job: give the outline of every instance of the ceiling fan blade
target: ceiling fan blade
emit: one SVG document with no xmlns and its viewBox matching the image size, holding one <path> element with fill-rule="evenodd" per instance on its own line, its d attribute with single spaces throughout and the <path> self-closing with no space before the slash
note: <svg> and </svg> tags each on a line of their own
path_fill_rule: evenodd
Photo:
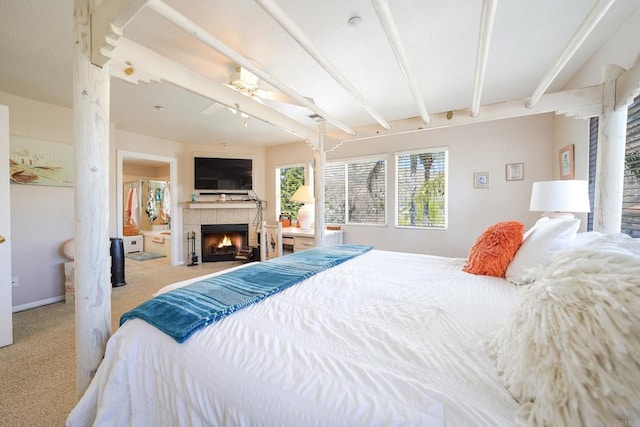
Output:
<svg viewBox="0 0 640 427">
<path fill-rule="evenodd" d="M 283 103 L 295 105 L 302 106 L 301 103 L 297 101 L 288 95 L 284 93 L 280 92 L 261 89 L 257 89 L 255 93 L 258 97 L 265 99 Z M 316 104 L 312 98 L 305 97 L 309 102 Z"/>
</svg>

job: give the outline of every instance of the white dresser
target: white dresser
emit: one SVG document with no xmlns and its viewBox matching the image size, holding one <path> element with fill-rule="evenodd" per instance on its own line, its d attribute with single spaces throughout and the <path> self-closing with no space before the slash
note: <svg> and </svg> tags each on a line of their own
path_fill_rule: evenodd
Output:
<svg viewBox="0 0 640 427">
<path fill-rule="evenodd" d="M 143 252 L 144 246 L 143 235 L 136 235 L 134 236 L 124 236 L 123 241 L 124 253 L 126 254 L 134 252 Z"/>
<path fill-rule="evenodd" d="M 282 232 L 283 238 L 283 246 L 292 248 L 293 252 L 297 252 L 315 247 L 316 246 L 314 230 L 303 230 L 293 227 L 284 227 Z M 324 242 L 326 246 L 334 246 L 343 243 L 343 230 L 325 230 Z"/>
</svg>

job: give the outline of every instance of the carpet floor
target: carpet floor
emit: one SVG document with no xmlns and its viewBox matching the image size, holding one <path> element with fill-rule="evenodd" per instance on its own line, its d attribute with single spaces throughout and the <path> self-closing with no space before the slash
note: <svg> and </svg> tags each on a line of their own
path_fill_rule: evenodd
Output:
<svg viewBox="0 0 640 427">
<path fill-rule="evenodd" d="M 61 302 L 13 314 L 14 344 L 0 349 L 0 427 L 30 426 L 63 426 L 67 416 L 77 401 L 75 361 L 75 305 Z M 150 298 L 152 294 L 167 284 L 199 276 L 231 267 L 233 262 L 208 263 L 193 267 L 169 265 L 167 257 L 141 262 L 129 259 L 125 259 L 125 272 L 126 286 L 112 288 L 112 331 L 116 332 L 121 314 Z"/>
</svg>

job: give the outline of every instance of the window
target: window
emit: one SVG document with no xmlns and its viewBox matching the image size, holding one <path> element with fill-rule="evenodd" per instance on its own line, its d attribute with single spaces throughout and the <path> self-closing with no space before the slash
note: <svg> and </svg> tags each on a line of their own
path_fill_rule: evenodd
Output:
<svg viewBox="0 0 640 427">
<path fill-rule="evenodd" d="M 326 163 L 325 168 L 325 222 L 343 224 L 371 224 L 382 225 L 386 224 L 386 161 L 382 158 L 369 158 L 363 159 Z"/>
<path fill-rule="evenodd" d="M 640 237 L 640 95 L 628 108 L 625 159 L 621 227 L 621 231 L 634 237 Z M 589 180 L 590 199 L 593 212 L 594 193 L 596 172 L 596 162 L 597 152 L 598 118 L 592 118 L 590 124 Z M 588 230 L 593 231 L 593 213 L 590 213 L 588 217 Z"/>
<path fill-rule="evenodd" d="M 297 220 L 297 215 L 302 204 L 289 201 L 300 185 L 304 184 L 305 180 L 305 167 L 301 165 L 299 166 L 293 166 L 276 168 L 276 214 L 278 218 L 280 213 L 286 213 L 290 214 L 292 220 Z"/>
<path fill-rule="evenodd" d="M 396 186 L 397 208 L 396 225 L 402 227 L 414 227 L 444 229 L 447 227 L 447 175 L 448 171 L 447 162 L 447 148 L 438 148 L 407 152 L 396 153 Z"/>
<path fill-rule="evenodd" d="M 640 97 L 639 95 L 629 107 L 628 111 L 626 140 L 625 163 L 625 175 L 623 189 L 622 214 L 622 220 L 621 231 L 634 237 L 640 237 Z"/>
<path fill-rule="evenodd" d="M 590 205 L 590 211 L 587 216 L 587 231 L 593 231 L 594 199 L 595 201 L 595 182 L 597 158 L 597 145 L 598 126 L 599 122 L 598 117 L 592 117 L 589 122 L 590 126 L 589 156 L 589 175 L 588 186 Z"/>
</svg>

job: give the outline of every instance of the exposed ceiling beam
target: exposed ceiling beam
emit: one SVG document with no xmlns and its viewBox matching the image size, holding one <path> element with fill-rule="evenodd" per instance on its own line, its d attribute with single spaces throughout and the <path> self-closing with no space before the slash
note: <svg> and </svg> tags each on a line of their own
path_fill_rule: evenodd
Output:
<svg viewBox="0 0 640 427">
<path fill-rule="evenodd" d="M 618 110 L 621 108 L 627 108 L 640 93 L 640 59 L 634 66 L 622 74 L 616 81 L 616 100 L 614 108 Z"/>
<path fill-rule="evenodd" d="M 242 55 L 184 16 L 174 9 L 159 0 L 149 0 L 148 7 L 159 15 L 225 56 L 245 68 L 275 88 L 290 96 L 303 106 L 320 115 L 327 121 L 331 123 L 351 135 L 355 135 L 355 131 L 351 128 L 317 106 L 306 98 L 299 94 L 282 82 L 264 71 L 243 55 Z"/>
<path fill-rule="evenodd" d="M 474 94 L 472 104 L 471 113 L 472 117 L 477 117 L 479 113 L 481 98 L 485 77 L 485 73 L 488 60 L 489 50 L 491 38 L 497 5 L 497 0 L 484 0 L 483 2 L 479 36 L 474 84 Z"/>
<path fill-rule="evenodd" d="M 117 41 L 123 34 L 123 30 L 146 5 L 149 0 L 103 0 L 94 12 L 91 18 L 91 45 L 91 62 L 97 66 L 102 67 L 108 62 L 109 58 L 108 52 L 112 50 L 116 45 Z"/>
<path fill-rule="evenodd" d="M 359 92 L 344 76 L 333 64 L 311 41 L 302 30 L 285 12 L 274 0 L 254 0 L 306 51 L 336 82 L 337 82 L 385 129 L 389 129 L 390 125 L 366 100 Z"/>
<path fill-rule="evenodd" d="M 278 127 L 308 141 L 315 142 L 319 138 L 316 131 L 291 118 L 232 89 L 223 84 L 208 78 L 177 62 L 172 60 L 126 38 L 122 37 L 119 41 L 117 47 L 110 53 L 112 61 L 111 68 L 111 75 L 135 83 L 142 81 L 164 81 L 215 101 L 245 113 L 252 117 Z M 126 73 L 124 68 L 131 68 L 134 72 Z"/>
<path fill-rule="evenodd" d="M 327 133 L 327 137 L 337 141 L 345 142 L 403 133 L 472 124 L 537 114 L 553 112 L 571 117 L 584 118 L 601 115 L 603 94 L 602 84 L 585 88 L 548 94 L 543 95 L 537 105 L 532 108 L 527 108 L 524 104 L 524 99 L 482 106 L 483 114 L 474 119 L 470 114 L 468 109 L 442 113 L 432 115 L 432 122 L 426 127 L 420 116 L 391 122 L 392 130 L 388 131 L 381 130 L 376 126 L 357 127 L 357 138 L 346 138 L 342 135 L 332 132 Z"/>
<path fill-rule="evenodd" d="M 406 52 L 396 25 L 386 0 L 371 0 L 373 6 L 377 14 L 384 31 L 389 41 L 397 61 L 414 98 L 423 121 L 428 124 L 430 123 L 430 118 L 425 105 L 416 81 L 410 66 Z"/>
<path fill-rule="evenodd" d="M 598 0 L 593 6 L 588 14 L 565 47 L 560 56 L 544 77 L 526 104 L 527 108 L 533 108 L 548 88 L 592 31 L 616 0 Z"/>
</svg>

